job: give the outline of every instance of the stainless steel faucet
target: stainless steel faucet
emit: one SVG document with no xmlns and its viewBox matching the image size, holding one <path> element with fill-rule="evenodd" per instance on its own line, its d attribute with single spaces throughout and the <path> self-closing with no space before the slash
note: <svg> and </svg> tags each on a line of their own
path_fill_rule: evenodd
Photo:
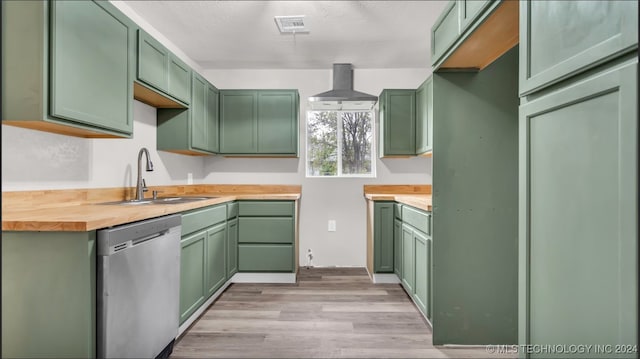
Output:
<svg viewBox="0 0 640 359">
<path fill-rule="evenodd" d="M 140 149 L 138 156 L 137 178 L 136 193 L 136 200 L 140 200 L 144 199 L 144 192 L 148 191 L 145 181 L 142 178 L 141 170 L 142 164 L 142 155 L 145 154 L 146 156 L 146 171 L 153 171 L 153 165 L 150 159 L 149 151 L 144 147 Z"/>
</svg>

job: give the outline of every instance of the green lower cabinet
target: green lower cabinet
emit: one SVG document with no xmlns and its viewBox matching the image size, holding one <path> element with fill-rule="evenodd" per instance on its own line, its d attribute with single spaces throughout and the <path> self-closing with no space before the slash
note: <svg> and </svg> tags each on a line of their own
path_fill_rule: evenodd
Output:
<svg viewBox="0 0 640 359">
<path fill-rule="evenodd" d="M 295 252 L 295 201 L 238 201 L 238 272 L 294 272 Z"/>
<path fill-rule="evenodd" d="M 402 221 L 398 219 L 394 219 L 393 247 L 394 245 L 394 262 L 393 266 L 394 268 L 394 272 L 400 279 L 402 276 L 402 258 L 403 254 L 402 243 Z"/>
<path fill-rule="evenodd" d="M 234 274 L 238 272 L 238 218 L 233 219 L 228 221 L 227 226 L 227 279 L 230 279 Z"/>
<path fill-rule="evenodd" d="M 239 217 L 239 228 L 238 243 L 281 243 L 292 244 L 294 239 L 294 221 L 293 217 Z"/>
<path fill-rule="evenodd" d="M 205 285 L 206 277 L 205 273 L 207 256 L 205 250 L 207 238 L 207 230 L 183 238 L 181 242 L 181 255 L 180 292 L 180 322 L 181 324 L 187 319 L 204 303 L 206 294 Z"/>
<path fill-rule="evenodd" d="M 430 264 L 431 266 L 430 254 L 431 240 L 425 235 L 418 231 L 413 230 L 415 277 L 415 283 L 413 297 L 415 302 L 419 308 L 427 318 L 430 318 L 430 313 L 429 309 L 430 303 Z"/>
<path fill-rule="evenodd" d="M 26 2 L 2 1 L 2 120 L 5 124 L 82 137 L 131 137 L 133 130 L 133 91 L 135 51 L 135 24 L 107 1 L 42 1 Z"/>
<path fill-rule="evenodd" d="M 592 352 L 586 354 L 595 357 L 637 357 L 638 333 L 638 86 L 638 61 L 635 57 L 616 65 L 612 65 L 520 107 L 520 204 L 519 344 L 598 345 L 624 351 Z M 573 355 L 565 353 L 557 357 L 585 357 L 580 352 Z M 551 355 L 534 353 L 530 357 L 547 357 Z"/>
<path fill-rule="evenodd" d="M 295 270 L 294 265 L 294 260 L 293 245 L 289 244 L 238 244 L 238 257 L 239 259 L 238 268 L 240 272 L 292 272 Z"/>
<path fill-rule="evenodd" d="M 206 283 L 206 297 L 210 296 L 223 285 L 227 278 L 226 273 L 226 261 L 227 253 L 226 249 L 227 235 L 227 224 L 224 222 L 213 227 L 207 231 L 206 254 L 206 269 L 205 273 Z"/>
<path fill-rule="evenodd" d="M 2 308 L 1 318 L 2 332 L 1 358 L 94 358 L 96 354 L 96 232 L 2 232 L 2 260 L 1 264 Z"/>
<path fill-rule="evenodd" d="M 415 283 L 415 245 L 413 235 L 413 231 L 410 226 L 403 224 L 402 229 L 402 275 L 401 282 L 409 294 L 413 296 Z"/>
<path fill-rule="evenodd" d="M 374 249 L 374 273 L 394 273 L 394 202 L 375 202 L 374 205 Z"/>
</svg>

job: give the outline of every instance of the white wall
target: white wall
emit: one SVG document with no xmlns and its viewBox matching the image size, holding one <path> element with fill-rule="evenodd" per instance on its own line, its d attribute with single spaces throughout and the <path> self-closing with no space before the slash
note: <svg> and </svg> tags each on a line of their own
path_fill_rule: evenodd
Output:
<svg viewBox="0 0 640 359">
<path fill-rule="evenodd" d="M 140 102 L 134 100 L 134 136 L 130 139 L 85 139 L 2 125 L 2 191 L 11 191 L 45 189 L 95 188 L 134 186 L 137 173 L 137 159 L 140 148 L 145 147 L 149 149 L 154 168 L 154 172 L 143 172 L 147 185 L 186 184 L 188 171 L 193 173 L 195 183 L 201 182 L 203 175 L 203 158 L 186 156 L 156 151 L 156 109 Z"/>
<path fill-rule="evenodd" d="M 364 266 L 366 262 L 366 209 L 363 193 L 363 184 L 431 184 L 431 158 L 422 158 L 377 160 L 377 177 L 341 179 L 333 178 L 305 178 L 305 124 L 307 105 L 306 97 L 329 90 L 332 86 L 332 70 L 206 70 L 203 75 L 220 89 L 248 88 L 298 89 L 301 97 L 300 122 L 300 159 L 262 159 L 211 157 L 204 159 L 204 182 L 222 184 L 230 183 L 261 184 L 302 184 L 302 193 L 300 223 L 300 264 L 306 263 L 306 252 L 310 247 L 314 254 L 314 266 Z M 368 69 L 354 71 L 354 89 L 376 95 L 384 88 L 417 88 L 430 73 L 430 69 Z M 337 232 L 327 232 L 327 222 L 330 218 L 337 220 Z"/>
</svg>

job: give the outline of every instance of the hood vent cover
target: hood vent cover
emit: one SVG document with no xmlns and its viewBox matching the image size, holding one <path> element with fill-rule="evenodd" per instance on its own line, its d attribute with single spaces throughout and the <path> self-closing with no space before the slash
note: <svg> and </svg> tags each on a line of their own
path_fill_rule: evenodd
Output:
<svg viewBox="0 0 640 359">
<path fill-rule="evenodd" d="M 377 101 L 378 97 L 353 90 L 353 72 L 351 64 L 333 64 L 333 89 L 329 91 L 318 94 L 308 98 L 309 104 L 313 110 L 371 110 Z"/>
</svg>

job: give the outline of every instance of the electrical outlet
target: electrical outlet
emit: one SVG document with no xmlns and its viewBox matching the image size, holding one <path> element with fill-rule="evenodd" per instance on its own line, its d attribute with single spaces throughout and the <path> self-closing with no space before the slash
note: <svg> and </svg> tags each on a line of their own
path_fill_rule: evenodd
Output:
<svg viewBox="0 0 640 359">
<path fill-rule="evenodd" d="M 335 232 L 336 230 L 336 220 L 329 220 L 328 223 L 328 231 L 331 232 Z"/>
<path fill-rule="evenodd" d="M 189 185 L 193 184 L 193 175 L 192 173 L 188 173 L 187 176 L 187 184 Z"/>
</svg>

